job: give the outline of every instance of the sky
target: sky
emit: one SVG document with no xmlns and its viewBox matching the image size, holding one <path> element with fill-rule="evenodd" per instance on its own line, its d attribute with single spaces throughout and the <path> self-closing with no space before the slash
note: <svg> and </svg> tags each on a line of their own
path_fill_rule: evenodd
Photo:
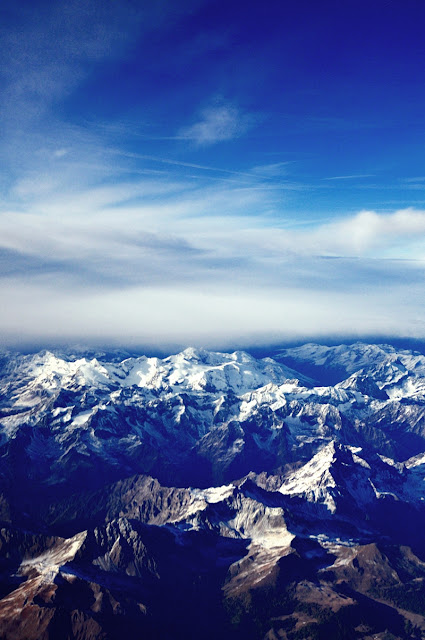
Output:
<svg viewBox="0 0 425 640">
<path fill-rule="evenodd" d="M 2 0 L 0 18 L 0 346 L 73 341 L 117 345 L 191 345 L 219 348 L 284 341 L 376 335 L 425 339 L 425 3 L 421 0 L 321 0 L 269 0 L 262 2 L 227 0 L 54 0 Z"/>
</svg>

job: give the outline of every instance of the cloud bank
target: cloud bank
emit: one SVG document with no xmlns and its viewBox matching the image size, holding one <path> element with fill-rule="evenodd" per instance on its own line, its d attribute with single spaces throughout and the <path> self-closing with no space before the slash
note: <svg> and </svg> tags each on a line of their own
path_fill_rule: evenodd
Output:
<svg viewBox="0 0 425 640">
<path fill-rule="evenodd" d="M 387 214 L 368 211 L 308 225 L 294 226 L 294 221 L 273 215 L 275 191 L 254 172 L 251 182 L 242 186 L 218 182 L 211 185 L 158 178 L 65 191 L 63 183 L 31 181 L 17 182 L 8 207 L 0 213 L 0 294 L 7 303 L 0 327 L 4 343 L 37 340 L 72 340 L 140 344 L 197 344 L 222 346 L 326 335 L 360 335 L 373 334 L 425 336 L 422 295 L 424 267 L 425 210 L 406 209 Z"/>
</svg>

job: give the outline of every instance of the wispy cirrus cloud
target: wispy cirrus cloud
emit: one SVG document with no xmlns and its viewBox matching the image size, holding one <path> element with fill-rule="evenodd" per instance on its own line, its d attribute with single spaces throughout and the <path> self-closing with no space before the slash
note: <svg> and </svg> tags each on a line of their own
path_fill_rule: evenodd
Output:
<svg viewBox="0 0 425 640">
<path fill-rule="evenodd" d="M 326 180 L 349 180 L 362 179 L 366 178 L 375 177 L 375 174 L 353 174 L 351 175 L 345 175 L 333 176 L 325 178 L 323 179 Z"/>
<path fill-rule="evenodd" d="M 181 138 L 191 141 L 198 145 L 210 145 L 240 137 L 254 124 L 255 120 L 253 116 L 243 113 L 236 107 L 230 104 L 220 104 L 202 110 L 200 119 L 190 126 L 182 128 L 178 134 Z"/>
</svg>

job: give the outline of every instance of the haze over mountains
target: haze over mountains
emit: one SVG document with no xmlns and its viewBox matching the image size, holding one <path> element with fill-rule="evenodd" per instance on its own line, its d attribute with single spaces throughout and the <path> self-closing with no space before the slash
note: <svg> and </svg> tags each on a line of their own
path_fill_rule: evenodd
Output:
<svg viewBox="0 0 425 640">
<path fill-rule="evenodd" d="M 0 636 L 8 640 L 76 638 L 82 640 L 120 638 L 125 627 L 127 638 L 371 638 L 408 638 L 425 636 L 425 488 L 425 355 L 384 345 L 358 344 L 328 347 L 312 344 L 281 350 L 262 360 L 244 352 L 220 353 L 191 348 L 164 358 L 137 356 L 49 352 L 26 355 L 3 352 L 1 363 L 0 569 L 1 573 Z"/>
</svg>

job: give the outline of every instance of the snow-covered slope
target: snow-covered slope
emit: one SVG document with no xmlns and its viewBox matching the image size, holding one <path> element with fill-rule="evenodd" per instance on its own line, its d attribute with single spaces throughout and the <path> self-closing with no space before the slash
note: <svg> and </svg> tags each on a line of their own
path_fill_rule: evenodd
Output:
<svg viewBox="0 0 425 640">
<path fill-rule="evenodd" d="M 47 352 L 25 356 L 8 355 L 0 381 L 0 447 L 5 463 L 3 474 L 7 478 L 16 470 L 47 486 L 66 486 L 68 478 L 81 484 L 139 473 L 151 473 L 166 481 L 204 485 L 221 484 L 252 471 L 273 470 L 298 459 L 307 460 L 332 439 L 351 446 L 360 446 L 401 461 L 425 450 L 424 359 L 421 355 L 395 352 L 391 347 L 356 345 L 332 348 L 307 345 L 288 351 L 295 358 L 345 367 L 348 377 L 334 386 L 313 386 L 310 379 L 269 358 L 259 360 L 244 352 L 220 353 L 191 348 L 165 359 L 138 357 L 110 361 L 57 355 Z"/>
<path fill-rule="evenodd" d="M 311 381 L 295 371 L 268 358 L 258 360 L 244 352 L 224 353 L 211 352 L 201 349 L 188 348 L 182 352 L 162 359 L 144 356 L 125 359 L 119 362 L 99 362 L 96 358 L 88 359 L 84 357 L 77 359 L 64 358 L 47 351 L 32 355 L 10 358 L 8 364 L 3 372 L 3 389 L 25 405 L 26 397 L 19 391 L 43 390 L 52 392 L 59 388 L 92 387 L 98 389 L 118 387 L 126 388 L 135 386 L 153 390 L 163 391 L 174 390 L 232 392 L 242 394 L 258 388 L 270 382 L 280 383 L 289 379 L 300 379 L 307 383 Z"/>
<path fill-rule="evenodd" d="M 283 349 L 276 356 L 277 361 L 288 361 L 302 365 L 314 365 L 318 374 L 329 372 L 339 377 L 341 381 L 345 378 L 359 372 L 366 374 L 368 378 L 374 381 L 380 389 L 384 389 L 389 395 L 397 398 L 414 395 L 415 391 L 423 396 L 424 390 L 423 382 L 425 375 L 425 356 L 419 353 L 404 349 L 397 349 L 390 345 L 381 345 L 358 343 L 331 347 L 310 343 L 299 347 Z M 422 380 L 422 384 L 416 384 Z"/>
<path fill-rule="evenodd" d="M 335 513 L 339 511 L 365 514 L 376 506 L 378 500 L 389 497 L 393 500 L 416 504 L 418 496 L 418 482 L 417 475 L 411 472 L 407 465 L 394 462 L 392 459 L 377 455 L 365 456 L 360 448 L 348 447 L 333 441 L 317 452 L 310 461 L 286 476 L 279 490 L 282 494 L 301 497 L 309 502 L 325 505 L 328 511 Z"/>
</svg>

